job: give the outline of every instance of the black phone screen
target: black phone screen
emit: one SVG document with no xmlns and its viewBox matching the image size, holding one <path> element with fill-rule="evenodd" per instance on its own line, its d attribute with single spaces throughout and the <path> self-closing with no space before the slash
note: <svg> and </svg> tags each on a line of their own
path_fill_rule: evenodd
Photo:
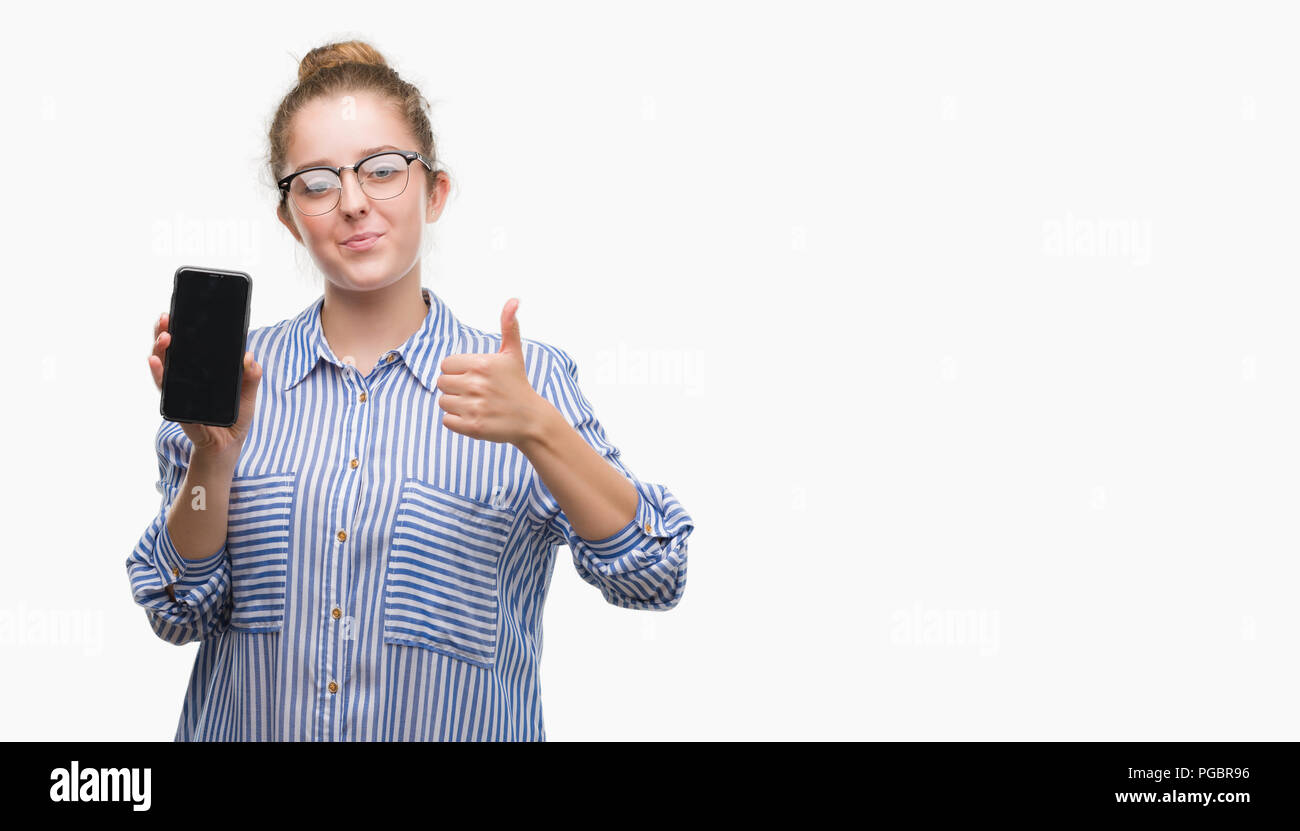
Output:
<svg viewBox="0 0 1300 831">
<path fill-rule="evenodd" d="M 168 327 L 172 339 L 164 352 L 164 366 L 160 412 L 165 420 L 231 427 L 237 419 L 251 297 L 251 277 L 241 272 L 189 267 L 181 267 L 176 271 Z"/>
</svg>

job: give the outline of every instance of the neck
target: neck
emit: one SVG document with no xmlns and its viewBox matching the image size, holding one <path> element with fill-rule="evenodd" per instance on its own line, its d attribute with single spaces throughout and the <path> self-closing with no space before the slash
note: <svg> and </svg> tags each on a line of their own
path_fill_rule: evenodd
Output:
<svg viewBox="0 0 1300 831">
<path fill-rule="evenodd" d="M 345 362 L 350 355 L 354 364 L 369 367 L 381 354 L 401 345 L 424 324 L 430 309 L 425 303 L 421 288 L 419 262 L 401 280 L 383 288 L 365 291 L 355 291 L 339 287 L 326 281 L 324 303 L 320 315 L 322 331 L 334 355 Z"/>
</svg>

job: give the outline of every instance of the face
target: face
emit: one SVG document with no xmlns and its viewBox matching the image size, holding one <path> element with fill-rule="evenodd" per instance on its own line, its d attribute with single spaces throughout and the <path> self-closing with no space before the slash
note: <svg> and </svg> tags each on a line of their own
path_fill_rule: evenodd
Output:
<svg viewBox="0 0 1300 831">
<path fill-rule="evenodd" d="M 428 191 L 427 168 L 417 160 L 410 165 L 408 185 L 400 195 L 386 199 L 371 199 L 362 191 L 352 170 L 342 172 L 342 192 L 337 206 L 329 213 L 313 216 L 302 214 L 290 196 L 278 214 L 281 221 L 308 251 L 327 279 L 343 290 L 366 291 L 381 288 L 401 280 L 418 263 L 425 226 L 437 220 L 445 203 L 449 182 L 440 175 L 432 192 Z M 369 93 L 355 93 L 350 97 L 324 98 L 308 103 L 292 119 L 286 166 L 279 172 L 280 177 L 314 164 L 351 165 L 361 159 L 369 148 L 391 145 L 401 150 L 419 150 L 405 122 L 391 106 Z M 381 235 L 368 248 L 357 250 L 343 244 L 350 236 L 370 231 Z"/>
</svg>

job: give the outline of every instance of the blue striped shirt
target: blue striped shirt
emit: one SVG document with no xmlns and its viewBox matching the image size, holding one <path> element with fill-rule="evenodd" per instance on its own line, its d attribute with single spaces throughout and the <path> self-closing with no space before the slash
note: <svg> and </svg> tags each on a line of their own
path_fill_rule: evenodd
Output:
<svg viewBox="0 0 1300 831">
<path fill-rule="evenodd" d="M 591 541 L 579 537 L 527 458 L 514 445 L 473 439 L 443 427 L 435 397 L 441 361 L 450 354 L 498 352 L 502 336 L 461 324 L 435 292 L 421 288 L 429 310 L 421 329 L 379 361 L 366 377 L 334 355 L 319 325 L 323 295 L 295 318 L 249 332 L 247 346 L 264 368 L 254 420 L 234 472 L 226 540 L 218 551 L 199 561 L 180 557 L 166 529 L 166 514 L 184 483 L 193 445 L 177 423 L 163 420 L 156 437 L 161 507 L 125 562 L 133 595 L 157 636 L 172 644 L 200 643 L 174 740 L 546 740 L 539 690 L 543 611 L 558 544 L 568 545 L 578 574 L 611 604 L 632 609 L 668 610 L 680 602 L 686 581 L 687 540 L 694 522 L 665 486 L 641 482 L 622 462 L 578 385 L 576 364 L 564 350 L 535 340 L 522 338 L 529 381 L 593 447 L 634 484 L 639 495 L 635 520 L 608 538 Z"/>
</svg>

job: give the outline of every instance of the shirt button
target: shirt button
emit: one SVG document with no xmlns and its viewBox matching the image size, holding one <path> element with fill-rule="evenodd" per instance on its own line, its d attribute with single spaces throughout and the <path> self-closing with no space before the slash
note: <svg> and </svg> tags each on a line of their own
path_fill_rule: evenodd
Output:
<svg viewBox="0 0 1300 831">
<path fill-rule="evenodd" d="M 341 617 L 341 610 L 335 606 L 331 613 L 333 618 L 337 620 Z"/>
<path fill-rule="evenodd" d="M 384 360 L 390 362 L 396 359 L 396 353 L 389 353 Z"/>
<path fill-rule="evenodd" d="M 328 685 L 329 692 L 333 694 L 337 692 L 338 686 L 336 682 L 331 680 Z"/>
<path fill-rule="evenodd" d="M 649 521 L 647 521 L 644 526 L 646 534 L 650 534 L 651 532 L 651 525 Z"/>
<path fill-rule="evenodd" d="M 350 463 L 350 468 L 355 469 L 358 467 L 359 463 L 358 459 L 353 458 Z"/>
<path fill-rule="evenodd" d="M 339 530 L 337 534 L 337 539 L 341 542 L 346 540 L 347 536 L 345 530 Z"/>
<path fill-rule="evenodd" d="M 178 577 L 179 575 L 179 569 L 175 567 L 172 568 L 172 573 L 173 577 Z"/>
<path fill-rule="evenodd" d="M 367 393 L 363 392 L 359 394 L 359 401 L 361 402 L 365 402 L 367 398 L 366 394 Z"/>
</svg>

